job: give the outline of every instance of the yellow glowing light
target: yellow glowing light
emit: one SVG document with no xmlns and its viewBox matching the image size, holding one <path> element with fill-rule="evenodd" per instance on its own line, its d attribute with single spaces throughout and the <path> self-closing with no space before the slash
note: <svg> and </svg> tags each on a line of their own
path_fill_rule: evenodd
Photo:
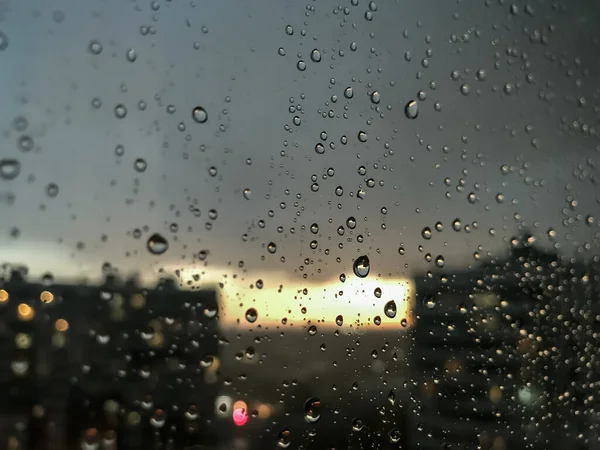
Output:
<svg viewBox="0 0 600 450">
<path fill-rule="evenodd" d="M 44 303 L 50 303 L 54 300 L 54 296 L 51 292 L 47 291 L 43 291 L 40 295 L 40 300 Z"/>
<path fill-rule="evenodd" d="M 8 301 L 9 299 L 9 295 L 7 291 L 3 289 L 0 289 L 0 303 L 4 303 Z"/>
<path fill-rule="evenodd" d="M 35 315 L 35 312 L 33 308 L 28 305 L 24 303 L 20 303 L 22 304 L 19 304 L 17 310 L 19 319 L 24 321 L 28 321 L 32 319 Z"/>
<path fill-rule="evenodd" d="M 413 325 L 412 309 L 414 292 L 412 283 L 406 279 L 385 279 L 348 277 L 343 284 L 337 279 L 328 283 L 316 284 L 298 282 L 278 283 L 267 284 L 260 290 L 250 289 L 241 281 L 228 280 L 221 290 L 221 324 L 228 327 L 281 326 L 283 317 L 286 325 L 299 329 L 310 324 L 320 329 L 324 327 L 339 327 L 336 320 L 338 316 L 342 316 L 341 332 L 361 333 L 369 329 L 375 330 L 406 329 Z M 385 305 L 391 300 L 395 302 L 397 311 L 393 318 L 386 315 Z M 259 313 L 256 322 L 251 322 L 246 317 L 246 313 L 251 307 Z M 382 293 L 378 298 L 375 294 L 376 289 Z M 380 326 L 373 325 L 380 320 Z"/>
<path fill-rule="evenodd" d="M 242 409 L 246 411 L 248 410 L 247 408 L 247 404 L 243 401 L 241 400 L 237 400 L 233 405 L 233 411 L 240 409 Z"/>
<path fill-rule="evenodd" d="M 57 319 L 55 323 L 55 329 L 58 331 L 63 332 L 67 331 L 69 327 L 69 323 L 64 319 Z"/>
<path fill-rule="evenodd" d="M 270 405 L 265 404 L 261 404 L 257 406 L 258 417 L 261 419 L 265 419 L 269 418 L 272 412 L 272 409 Z"/>
</svg>

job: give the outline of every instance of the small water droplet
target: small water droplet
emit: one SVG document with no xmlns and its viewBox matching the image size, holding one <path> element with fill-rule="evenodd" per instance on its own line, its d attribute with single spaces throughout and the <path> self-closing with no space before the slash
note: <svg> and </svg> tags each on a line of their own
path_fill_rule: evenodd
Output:
<svg viewBox="0 0 600 450">
<path fill-rule="evenodd" d="M 353 97 L 353 88 L 351 87 L 346 87 L 344 91 L 344 96 L 348 99 L 354 98 Z"/>
<path fill-rule="evenodd" d="M 370 98 L 372 103 L 375 104 L 379 104 L 380 102 L 380 95 L 378 91 L 373 91 L 371 94 Z"/>
<path fill-rule="evenodd" d="M 17 142 L 17 146 L 19 150 L 26 152 L 31 151 L 34 147 L 34 140 L 28 135 L 23 135 L 18 138 Z"/>
<path fill-rule="evenodd" d="M 131 48 L 127 50 L 126 55 L 126 59 L 130 62 L 135 62 L 137 58 L 137 54 L 135 50 L 136 49 Z"/>
<path fill-rule="evenodd" d="M 91 53 L 95 55 L 99 55 L 102 52 L 103 48 L 102 44 L 99 41 L 95 40 L 91 40 L 88 45 L 88 48 Z"/>
<path fill-rule="evenodd" d="M 352 423 L 352 427 L 353 431 L 358 432 L 362 430 L 364 426 L 364 424 L 360 418 L 355 418 Z"/>
<path fill-rule="evenodd" d="M 293 27 L 291 25 L 287 25 L 285 29 L 286 34 L 289 35 L 293 35 L 294 31 Z"/>
<path fill-rule="evenodd" d="M 49 183 L 46 187 L 46 193 L 50 198 L 54 198 L 58 195 L 59 191 L 59 188 L 57 184 L 53 183 Z"/>
<path fill-rule="evenodd" d="M 444 257 L 441 255 L 440 255 L 436 257 L 435 261 L 436 265 L 440 268 L 444 267 L 445 261 L 444 262 Z"/>
<path fill-rule="evenodd" d="M 342 315 L 338 315 L 335 320 L 337 326 L 341 327 L 343 324 L 343 317 Z"/>
<path fill-rule="evenodd" d="M 243 195 L 246 200 L 250 200 L 251 196 L 251 190 L 248 188 L 247 188 L 243 190 Z"/>
<path fill-rule="evenodd" d="M 117 104 L 114 109 L 115 116 L 120 119 L 122 119 L 126 117 L 127 113 L 127 108 L 122 104 Z"/>
<path fill-rule="evenodd" d="M 202 124 L 206 122 L 207 122 L 208 117 L 207 112 L 204 108 L 200 106 L 196 106 L 192 111 L 192 117 L 195 122 Z"/>
<path fill-rule="evenodd" d="M 417 101 L 413 100 L 410 100 L 406 105 L 404 110 L 405 114 L 406 117 L 410 119 L 416 119 L 418 115 L 418 105 Z"/>
<path fill-rule="evenodd" d="M 381 288 L 377 287 L 374 290 L 374 294 L 376 298 L 381 298 L 382 293 Z"/>
<path fill-rule="evenodd" d="M 350 229 L 355 229 L 356 225 L 356 219 L 353 217 L 349 217 L 346 221 L 346 226 Z"/>
<path fill-rule="evenodd" d="M 4 32 L 0 31 L 0 51 L 1 51 L 5 50 L 8 46 L 9 45 L 9 41 L 8 37 Z"/>
<path fill-rule="evenodd" d="M 161 255 L 167 251 L 169 247 L 169 243 L 161 234 L 155 233 L 148 238 L 147 244 L 147 248 L 149 252 L 155 255 Z"/>
<path fill-rule="evenodd" d="M 387 317 L 392 319 L 396 316 L 397 312 L 397 306 L 394 300 L 390 300 L 385 304 L 384 308 L 384 312 Z"/>
<path fill-rule="evenodd" d="M 276 252 L 277 248 L 276 244 L 272 242 L 270 242 L 267 247 L 269 253 L 274 254 Z"/>
<path fill-rule="evenodd" d="M 359 131 L 358 136 L 358 140 L 363 143 L 367 141 L 367 137 L 368 137 L 367 133 L 363 131 Z"/>
<path fill-rule="evenodd" d="M 297 69 L 300 71 L 304 71 L 306 68 L 306 64 L 303 60 L 299 60 L 297 63 Z"/>
<path fill-rule="evenodd" d="M 367 277 L 370 271 L 370 262 L 368 256 L 365 255 L 358 257 L 355 261 L 353 265 L 353 270 L 356 276 L 362 278 Z"/>
<path fill-rule="evenodd" d="M 14 179 L 18 176 L 20 172 L 21 166 L 20 162 L 16 159 L 10 158 L 7 158 L 0 160 L 0 178 L 4 179 L 9 181 Z"/>
<path fill-rule="evenodd" d="M 319 227 L 317 223 L 314 223 L 310 226 L 310 230 L 313 234 L 317 234 L 319 230 Z"/>
<path fill-rule="evenodd" d="M 134 168 L 137 172 L 144 173 L 147 168 L 147 163 L 145 159 L 141 158 L 137 158 L 134 162 Z"/>
</svg>

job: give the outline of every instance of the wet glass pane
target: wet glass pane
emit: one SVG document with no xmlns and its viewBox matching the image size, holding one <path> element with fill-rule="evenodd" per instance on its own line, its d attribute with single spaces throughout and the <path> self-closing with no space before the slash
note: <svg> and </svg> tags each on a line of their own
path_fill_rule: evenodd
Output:
<svg viewBox="0 0 600 450">
<path fill-rule="evenodd" d="M 204 449 L 600 449 L 600 211 L 598 122 L 600 115 L 600 6 L 590 1 L 406 1 L 292 1 L 158 0 L 144 1 L 6 0 L 0 3 L 0 372 L 0 449 Z"/>
</svg>

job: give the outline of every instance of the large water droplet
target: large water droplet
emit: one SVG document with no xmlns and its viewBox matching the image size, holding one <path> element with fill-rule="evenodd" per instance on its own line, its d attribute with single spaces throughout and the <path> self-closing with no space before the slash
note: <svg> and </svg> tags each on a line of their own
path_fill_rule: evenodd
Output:
<svg viewBox="0 0 600 450">
<path fill-rule="evenodd" d="M 367 137 L 368 137 L 367 133 L 363 131 L 359 131 L 358 136 L 358 140 L 363 143 L 367 141 Z"/>
<path fill-rule="evenodd" d="M 430 228 L 428 227 L 424 227 L 421 233 L 423 238 L 427 240 L 428 240 L 431 238 L 432 234 L 432 232 Z"/>
<path fill-rule="evenodd" d="M 274 254 L 276 252 L 277 248 L 276 244 L 272 242 L 270 242 L 267 247 L 269 253 Z"/>
<path fill-rule="evenodd" d="M 285 448 L 289 447 L 291 443 L 291 439 L 292 435 L 290 430 L 286 428 L 279 435 L 277 442 L 277 446 L 280 448 Z"/>
<path fill-rule="evenodd" d="M 362 430 L 364 426 L 364 425 L 363 421 L 359 418 L 355 418 L 352 423 L 352 427 L 353 431 L 358 432 Z"/>
<path fill-rule="evenodd" d="M 310 55 L 312 61 L 315 62 L 320 62 L 321 60 L 321 54 L 319 50 L 317 49 L 313 49 Z"/>
<path fill-rule="evenodd" d="M 11 158 L 8 158 L 0 160 L 0 177 L 5 180 L 13 180 L 18 176 L 20 172 L 21 166 L 20 162 L 16 159 Z"/>
<path fill-rule="evenodd" d="M 192 117 L 194 121 L 201 124 L 207 122 L 208 116 L 206 111 L 203 107 L 199 106 L 198 106 L 193 109 L 192 113 Z"/>
<path fill-rule="evenodd" d="M 338 315 L 336 318 L 336 325 L 341 327 L 343 324 L 343 317 L 342 315 Z"/>
<path fill-rule="evenodd" d="M 305 420 L 309 423 L 316 423 L 320 419 L 321 415 L 321 401 L 315 397 L 308 400 L 305 404 L 305 416 L 304 414 Z"/>
<path fill-rule="evenodd" d="M 351 87 L 346 87 L 344 91 L 344 95 L 347 99 L 351 99 L 353 96 L 353 88 Z"/>
<path fill-rule="evenodd" d="M 254 323 L 257 320 L 258 316 L 257 310 L 254 308 L 249 308 L 246 312 L 245 316 L 247 321 L 250 323 Z"/>
<path fill-rule="evenodd" d="M 354 263 L 353 268 L 354 273 L 358 277 L 363 278 L 367 277 L 370 271 L 370 262 L 368 256 L 364 255 L 357 258 Z"/>
<path fill-rule="evenodd" d="M 160 255 L 164 253 L 168 250 L 169 246 L 168 242 L 161 234 L 155 233 L 148 238 L 147 244 L 147 248 L 149 252 L 155 255 Z"/>
<path fill-rule="evenodd" d="M 147 168 L 147 161 L 142 158 L 137 158 L 134 162 L 134 167 L 136 171 L 142 173 L 143 171 L 144 173 Z"/>
<path fill-rule="evenodd" d="M 417 101 L 413 100 L 410 100 L 405 107 L 405 114 L 407 118 L 411 119 L 415 119 L 418 115 L 418 105 Z"/>
<path fill-rule="evenodd" d="M 384 312 L 387 317 L 392 319 L 396 316 L 397 312 L 397 306 L 394 300 L 390 300 L 385 304 L 384 308 Z"/>
</svg>

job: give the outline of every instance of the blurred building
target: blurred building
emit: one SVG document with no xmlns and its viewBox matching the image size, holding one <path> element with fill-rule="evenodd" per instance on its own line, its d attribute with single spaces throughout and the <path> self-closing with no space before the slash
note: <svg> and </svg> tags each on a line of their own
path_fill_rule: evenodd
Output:
<svg viewBox="0 0 600 450">
<path fill-rule="evenodd" d="M 413 378 L 415 410 L 411 418 L 411 448 L 428 449 L 513 449 L 594 448 L 592 441 L 597 440 L 597 409 L 591 404 L 597 401 L 598 357 L 598 275 L 593 266 L 574 261 L 564 261 L 531 245 L 532 238 L 513 241 L 513 247 L 505 259 L 487 261 L 476 268 L 450 274 L 417 277 L 414 340 L 410 359 Z"/>
<path fill-rule="evenodd" d="M 28 283 L 20 274 L 16 273 L 0 284 L 0 343 L 3 356 L 0 369 L 0 381 L 4 393 L 0 402 L 0 448 L 19 449 L 72 449 L 186 448 L 214 438 L 210 432 L 217 390 L 211 383 L 216 380 L 214 373 L 220 363 L 216 319 L 218 307 L 215 291 L 180 291 L 171 282 L 163 282 L 154 289 L 142 289 L 133 282 L 122 283 L 109 277 L 102 286 Z"/>
</svg>

